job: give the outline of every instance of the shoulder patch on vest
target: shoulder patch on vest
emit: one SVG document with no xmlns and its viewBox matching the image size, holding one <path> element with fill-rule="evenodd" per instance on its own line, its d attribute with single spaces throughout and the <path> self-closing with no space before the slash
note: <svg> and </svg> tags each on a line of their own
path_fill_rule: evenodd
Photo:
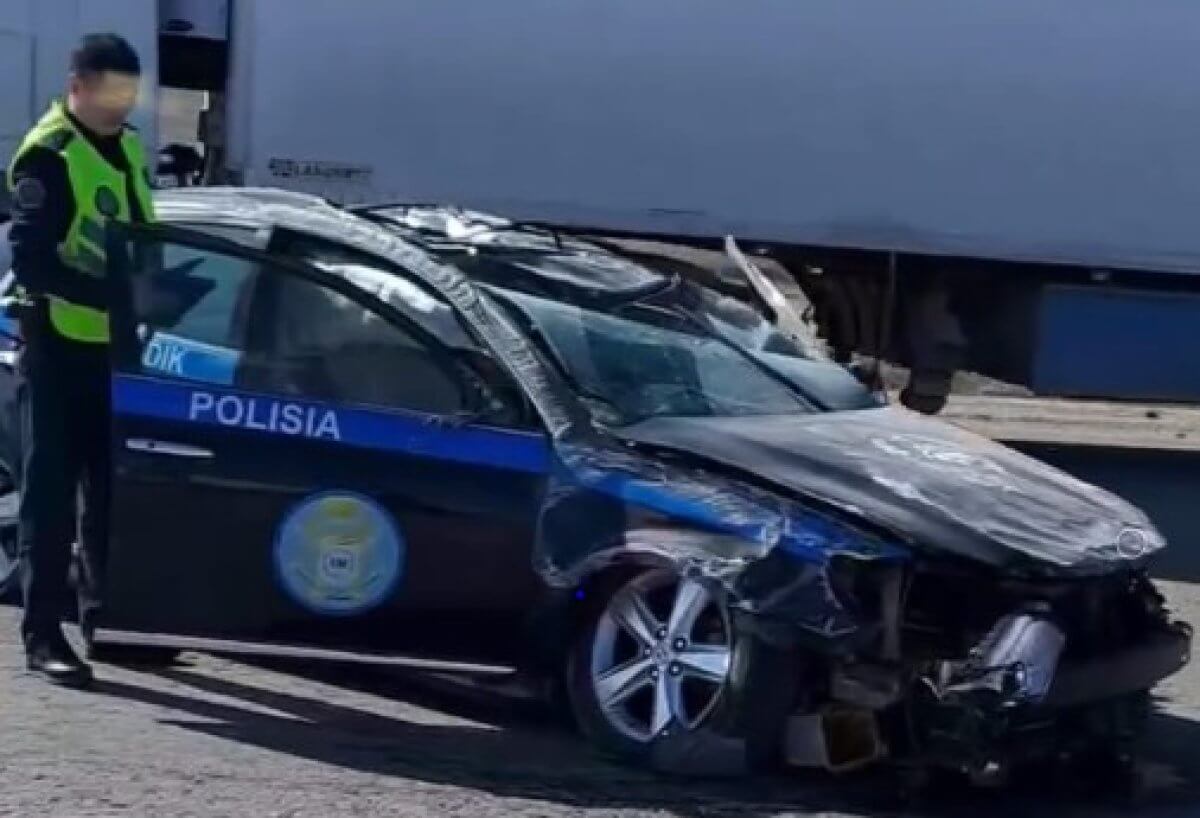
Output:
<svg viewBox="0 0 1200 818">
<path fill-rule="evenodd" d="M 38 142 L 39 146 L 47 148 L 56 152 L 61 151 L 67 147 L 74 137 L 74 133 L 70 129 L 63 128 L 52 132 L 41 138 Z"/>
<path fill-rule="evenodd" d="M 116 217 L 119 211 L 119 201 L 115 192 L 110 188 L 106 186 L 100 186 L 95 193 L 94 204 L 97 210 L 106 217 L 112 218 Z"/>
<path fill-rule="evenodd" d="M 44 204 L 46 197 L 46 188 L 39 179 L 32 177 L 23 177 L 16 184 L 13 191 L 13 201 L 23 210 L 37 210 Z"/>
</svg>

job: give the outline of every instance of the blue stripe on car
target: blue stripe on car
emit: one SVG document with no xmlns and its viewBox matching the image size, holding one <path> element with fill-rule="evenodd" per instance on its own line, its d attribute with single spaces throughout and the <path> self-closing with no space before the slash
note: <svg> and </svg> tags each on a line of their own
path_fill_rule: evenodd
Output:
<svg viewBox="0 0 1200 818">
<path fill-rule="evenodd" d="M 433 416 L 414 413 L 337 406 L 315 401 L 276 397 L 224 388 L 172 382 L 144 376 L 116 375 L 113 381 L 112 401 L 115 413 L 237 429 L 267 435 L 305 438 L 354 447 L 464 463 L 538 475 L 548 474 L 553 449 L 543 434 L 472 426 L 452 427 Z M 580 481 L 580 487 L 696 525 L 759 542 L 769 541 L 772 515 L 764 509 L 761 517 L 741 503 L 737 513 L 726 507 L 718 492 L 711 503 L 641 477 L 615 471 Z M 784 537 L 785 541 L 805 533 L 788 548 L 801 556 L 811 556 L 846 533 L 808 519 Z"/>
<path fill-rule="evenodd" d="M 671 491 L 668 485 L 653 483 L 646 479 L 619 473 L 610 473 L 585 484 L 588 488 L 620 499 L 630 505 L 653 510 L 712 530 L 736 535 L 758 542 L 766 540 L 766 522 L 747 515 L 745 521 L 736 521 L 734 514 L 724 513 L 713 504 L 694 497 L 688 497 L 677 491 Z"/>
<path fill-rule="evenodd" d="M 432 415 L 342 407 L 307 400 L 284 398 L 212 387 L 172 383 L 150 378 L 119 374 L 113 381 L 113 408 L 116 413 L 239 429 L 266 434 L 320 440 L 356 447 L 408 454 L 532 473 L 548 472 L 549 444 L 542 434 L 476 427 L 453 428 Z"/>
</svg>

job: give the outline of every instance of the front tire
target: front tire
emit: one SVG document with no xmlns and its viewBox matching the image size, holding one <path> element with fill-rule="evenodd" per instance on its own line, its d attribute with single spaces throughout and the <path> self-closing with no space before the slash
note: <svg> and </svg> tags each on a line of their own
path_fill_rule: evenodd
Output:
<svg viewBox="0 0 1200 818">
<path fill-rule="evenodd" d="M 600 749 L 620 761 L 656 767 L 656 750 L 669 740 L 680 746 L 703 743 L 724 702 L 733 659 L 734 634 L 729 613 L 721 598 L 699 580 L 681 577 L 673 570 L 657 569 L 639 573 L 623 581 L 587 615 L 569 654 L 567 670 L 567 690 L 572 712 L 583 733 Z"/>
</svg>

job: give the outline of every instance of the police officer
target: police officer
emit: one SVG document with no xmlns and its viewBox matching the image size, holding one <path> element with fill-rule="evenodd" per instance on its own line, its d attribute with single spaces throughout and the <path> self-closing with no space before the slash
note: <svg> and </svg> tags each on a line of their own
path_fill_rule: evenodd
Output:
<svg viewBox="0 0 1200 818">
<path fill-rule="evenodd" d="M 101 583 L 107 548 L 109 492 L 109 369 L 104 227 L 107 220 L 152 221 L 151 177 L 142 144 L 126 120 L 137 102 L 141 63 L 128 42 L 113 34 L 85 35 L 72 54 L 66 99 L 55 101 L 18 147 L 7 173 L 15 217 L 10 233 L 14 271 L 20 290 L 18 311 L 25 344 L 22 359 L 25 457 L 19 523 L 20 565 L 25 604 L 22 632 L 29 669 L 58 684 L 81 687 L 91 683 L 92 670 L 71 648 L 60 628 L 76 525 L 76 496 L 82 494 L 83 504 L 78 523 L 80 549 L 77 581 L 81 627 L 88 644 L 101 601 Z"/>
</svg>

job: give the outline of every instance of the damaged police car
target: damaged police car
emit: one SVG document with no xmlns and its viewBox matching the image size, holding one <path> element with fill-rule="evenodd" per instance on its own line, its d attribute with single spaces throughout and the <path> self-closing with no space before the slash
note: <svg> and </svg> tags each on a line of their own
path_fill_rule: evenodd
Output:
<svg viewBox="0 0 1200 818">
<path fill-rule="evenodd" d="M 599 746 L 625 759 L 682 771 L 715 758 L 730 766 L 788 763 L 846 770 L 885 758 L 968 770 L 1100 751 L 1123 756 L 1148 710 L 1150 689 L 1189 661 L 1191 628 L 1172 619 L 1145 568 L 1164 543 L 1144 514 L 1116 497 L 988 440 L 884 404 L 846 372 L 776 325 L 771 295 L 739 259 L 750 285 L 739 294 L 674 262 L 475 213 L 425 206 L 341 209 L 312 197 L 275 191 L 202 188 L 159 193 L 160 227 L 114 227 L 108 256 L 113 287 L 113 523 L 103 641 L 374 656 L 383 660 L 557 679 L 582 730 Z"/>
</svg>

